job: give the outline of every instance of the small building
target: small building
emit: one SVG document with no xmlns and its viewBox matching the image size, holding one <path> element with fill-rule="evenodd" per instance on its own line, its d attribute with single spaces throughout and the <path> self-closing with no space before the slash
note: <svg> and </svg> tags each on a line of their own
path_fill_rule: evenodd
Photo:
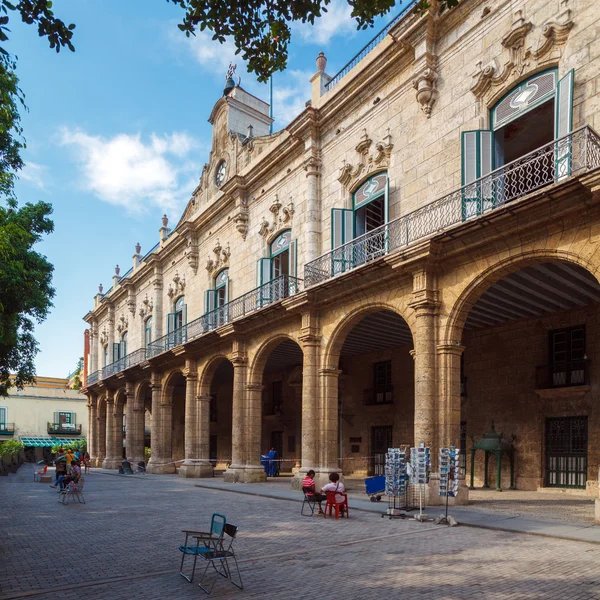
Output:
<svg viewBox="0 0 600 600">
<path fill-rule="evenodd" d="M 26 448 L 49 448 L 58 443 L 67 443 L 73 440 L 86 439 L 87 431 L 88 412 L 86 396 L 77 390 L 71 389 L 68 378 L 38 377 L 34 384 L 25 386 L 21 391 L 15 387 L 10 389 L 8 397 L 0 398 L 0 441 L 13 438 L 22 441 Z M 39 453 L 30 453 L 29 459 L 33 460 Z"/>
</svg>

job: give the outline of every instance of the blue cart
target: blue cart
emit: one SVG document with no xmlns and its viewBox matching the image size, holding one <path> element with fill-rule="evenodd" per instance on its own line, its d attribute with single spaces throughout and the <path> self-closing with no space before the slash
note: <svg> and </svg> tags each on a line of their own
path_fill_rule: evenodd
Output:
<svg viewBox="0 0 600 600">
<path fill-rule="evenodd" d="M 385 475 L 380 475 L 378 476 L 369 477 L 364 480 L 365 484 L 366 492 L 370 497 L 370 501 L 373 502 L 380 501 L 385 491 Z"/>
</svg>

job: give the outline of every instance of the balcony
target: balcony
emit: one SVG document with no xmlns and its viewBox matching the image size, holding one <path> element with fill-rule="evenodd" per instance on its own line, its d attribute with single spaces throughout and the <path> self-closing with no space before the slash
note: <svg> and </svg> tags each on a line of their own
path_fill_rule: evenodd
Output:
<svg viewBox="0 0 600 600">
<path fill-rule="evenodd" d="M 363 389 L 363 403 L 368 406 L 389 404 L 393 404 L 394 401 L 393 396 L 393 386 L 387 386 L 380 388 Z"/>
<path fill-rule="evenodd" d="M 146 348 L 141 348 L 117 360 L 103 368 L 99 377 L 101 379 L 105 379 L 122 371 L 137 365 L 146 360 Z M 91 384 L 89 376 L 88 378 L 88 384 Z"/>
<path fill-rule="evenodd" d="M 154 357 L 179 345 L 186 343 L 220 327 L 243 318 L 281 300 L 294 295 L 300 290 L 301 280 L 287 275 L 283 275 L 237 298 L 230 302 L 207 313 L 199 318 L 168 334 L 154 341 L 148 345 L 148 358 Z"/>
<path fill-rule="evenodd" d="M 0 423 L 0 436 L 9 436 L 14 435 L 15 427 L 14 423 Z"/>
<path fill-rule="evenodd" d="M 463 222 L 476 220 L 510 202 L 551 185 L 585 173 L 600 167 L 600 138 L 594 130 L 585 126 L 526 155 L 493 171 L 489 174 L 438 199 L 406 215 L 398 218 L 333 250 L 306 264 L 304 270 L 305 288 L 310 288 L 349 271 L 356 269 L 394 251 L 443 232 Z"/>
<path fill-rule="evenodd" d="M 559 388 L 589 386 L 589 365 L 590 361 L 586 359 L 564 362 L 558 362 L 546 365 L 536 367 L 536 390 L 549 390 Z"/>
<path fill-rule="evenodd" d="M 80 435 L 82 431 L 82 426 L 74 423 L 57 423 L 47 422 L 47 430 L 48 434 L 61 434 L 76 435 Z"/>
</svg>

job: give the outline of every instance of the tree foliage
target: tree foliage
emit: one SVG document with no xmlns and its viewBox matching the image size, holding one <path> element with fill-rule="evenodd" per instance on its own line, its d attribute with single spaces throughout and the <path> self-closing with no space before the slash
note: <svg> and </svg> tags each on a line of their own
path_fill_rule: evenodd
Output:
<svg viewBox="0 0 600 600">
<path fill-rule="evenodd" d="M 236 54 L 240 54 L 247 65 L 248 71 L 255 73 L 260 81 L 266 81 L 273 72 L 286 68 L 288 57 L 288 48 L 291 38 L 291 23 L 296 22 L 314 24 L 315 20 L 327 12 L 327 7 L 333 0 L 167 0 L 181 7 L 185 12 L 184 18 L 178 26 L 188 37 L 195 34 L 196 30 L 203 31 L 207 29 L 213 33 L 212 39 L 223 43 L 228 37 L 233 39 L 236 49 Z M 375 18 L 389 13 L 396 4 L 396 0 L 348 0 L 358 29 L 366 29 L 373 25 Z M 430 0 L 440 12 L 458 5 L 459 0 Z M 430 7 L 428 0 L 420 0 L 417 4 L 419 9 L 423 11 Z M 405 6 L 412 0 L 403 0 Z"/>
</svg>

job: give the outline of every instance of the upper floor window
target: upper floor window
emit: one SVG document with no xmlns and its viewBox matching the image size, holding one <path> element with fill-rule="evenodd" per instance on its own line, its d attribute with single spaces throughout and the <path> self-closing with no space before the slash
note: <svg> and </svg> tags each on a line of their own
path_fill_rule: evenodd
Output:
<svg viewBox="0 0 600 600">
<path fill-rule="evenodd" d="M 288 230 L 277 236 L 270 246 L 271 268 L 271 279 L 274 279 L 283 275 L 290 275 L 290 254 L 291 232 L 292 231 Z"/>
<path fill-rule="evenodd" d="M 5 407 L 0 407 L 0 428 L 7 423 L 7 408 Z"/>
<path fill-rule="evenodd" d="M 218 308 L 224 306 L 228 301 L 228 293 L 229 273 L 229 269 L 224 269 L 219 272 L 215 278 L 215 304 L 214 308 Z"/>
<path fill-rule="evenodd" d="M 144 327 L 144 337 L 145 347 L 148 347 L 152 340 L 152 317 L 148 317 L 145 322 Z"/>
<path fill-rule="evenodd" d="M 121 342 L 120 354 L 119 358 L 124 358 L 127 354 L 127 348 L 128 332 L 124 332 L 122 335 Z"/>
<path fill-rule="evenodd" d="M 585 325 L 579 325 L 574 327 L 549 331 L 549 341 L 551 384 L 554 387 L 585 384 L 586 360 L 586 344 Z"/>
<path fill-rule="evenodd" d="M 174 330 L 181 328 L 185 322 L 184 318 L 185 308 L 185 300 L 184 296 L 180 296 L 175 303 L 174 310 Z"/>
<path fill-rule="evenodd" d="M 106 344 L 103 349 L 103 366 L 107 366 L 109 363 L 109 353 L 108 344 Z"/>
</svg>

